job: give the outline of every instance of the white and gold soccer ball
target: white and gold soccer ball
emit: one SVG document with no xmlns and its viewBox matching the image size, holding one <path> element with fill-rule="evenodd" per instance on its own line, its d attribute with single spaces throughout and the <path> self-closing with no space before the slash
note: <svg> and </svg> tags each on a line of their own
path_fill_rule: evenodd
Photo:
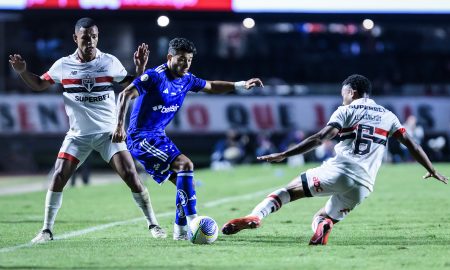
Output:
<svg viewBox="0 0 450 270">
<path fill-rule="evenodd" d="M 217 239 L 218 235 L 218 230 L 219 232 L 218 226 L 214 219 L 210 217 L 206 216 L 198 216 L 191 221 L 190 226 L 190 233 L 189 237 L 190 241 L 194 244 L 211 244 Z"/>
</svg>

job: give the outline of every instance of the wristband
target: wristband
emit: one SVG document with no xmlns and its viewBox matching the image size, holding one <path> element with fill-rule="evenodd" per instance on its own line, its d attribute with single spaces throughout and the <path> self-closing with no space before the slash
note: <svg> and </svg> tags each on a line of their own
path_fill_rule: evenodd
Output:
<svg viewBox="0 0 450 270">
<path fill-rule="evenodd" d="M 244 81 L 239 81 L 234 83 L 235 90 L 240 91 L 242 91 L 247 90 L 245 86 L 246 84 L 246 82 Z"/>
</svg>

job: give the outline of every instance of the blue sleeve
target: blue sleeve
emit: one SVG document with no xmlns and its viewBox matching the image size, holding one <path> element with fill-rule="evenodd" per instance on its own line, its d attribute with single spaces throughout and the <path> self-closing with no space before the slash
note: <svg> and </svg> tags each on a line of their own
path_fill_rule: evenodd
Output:
<svg viewBox="0 0 450 270">
<path fill-rule="evenodd" d="M 133 85 L 135 86 L 139 93 L 139 95 L 141 95 L 151 90 L 155 85 L 159 78 L 159 73 L 156 72 L 152 69 L 148 69 L 140 76 L 135 79 L 134 78 Z"/>
<path fill-rule="evenodd" d="M 196 76 L 191 74 L 191 86 L 189 90 L 189 91 L 196 92 L 200 91 L 201 90 L 205 87 L 206 83 L 206 80 L 201 79 L 196 77 Z"/>
</svg>

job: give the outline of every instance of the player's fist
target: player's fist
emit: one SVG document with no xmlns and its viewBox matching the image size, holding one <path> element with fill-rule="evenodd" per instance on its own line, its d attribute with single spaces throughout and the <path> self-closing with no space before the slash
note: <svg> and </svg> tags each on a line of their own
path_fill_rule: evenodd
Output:
<svg viewBox="0 0 450 270">
<path fill-rule="evenodd" d="M 126 137 L 126 133 L 124 129 L 123 128 L 118 126 L 114 132 L 113 131 L 112 137 L 111 139 L 113 143 L 119 143 L 124 141 Z"/>
<path fill-rule="evenodd" d="M 247 80 L 245 83 L 245 89 L 249 90 L 250 89 L 254 87 L 264 87 L 263 83 L 262 82 L 259 78 L 254 78 Z"/>
<path fill-rule="evenodd" d="M 9 61 L 13 69 L 18 73 L 22 73 L 26 71 L 26 63 L 24 59 L 19 54 L 15 54 L 13 55 L 9 55 Z"/>
<path fill-rule="evenodd" d="M 446 184 L 448 183 L 448 177 L 442 175 L 438 172 L 437 171 L 430 173 L 429 171 L 425 176 L 424 174 L 423 179 L 432 178 L 430 177 L 437 179 L 437 180 L 442 182 Z"/>
<path fill-rule="evenodd" d="M 273 153 L 273 154 L 262 156 L 257 157 L 257 160 L 265 161 L 270 162 L 279 162 L 283 161 L 286 157 L 283 153 Z"/>
</svg>

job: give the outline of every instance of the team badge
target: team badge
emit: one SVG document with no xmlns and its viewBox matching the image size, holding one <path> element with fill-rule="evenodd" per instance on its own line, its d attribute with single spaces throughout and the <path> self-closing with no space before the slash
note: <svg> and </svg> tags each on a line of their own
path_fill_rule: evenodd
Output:
<svg viewBox="0 0 450 270">
<path fill-rule="evenodd" d="M 90 77 L 90 75 L 86 76 L 88 77 L 82 79 L 82 85 L 90 92 L 94 86 L 95 82 L 95 78 Z"/>
</svg>

